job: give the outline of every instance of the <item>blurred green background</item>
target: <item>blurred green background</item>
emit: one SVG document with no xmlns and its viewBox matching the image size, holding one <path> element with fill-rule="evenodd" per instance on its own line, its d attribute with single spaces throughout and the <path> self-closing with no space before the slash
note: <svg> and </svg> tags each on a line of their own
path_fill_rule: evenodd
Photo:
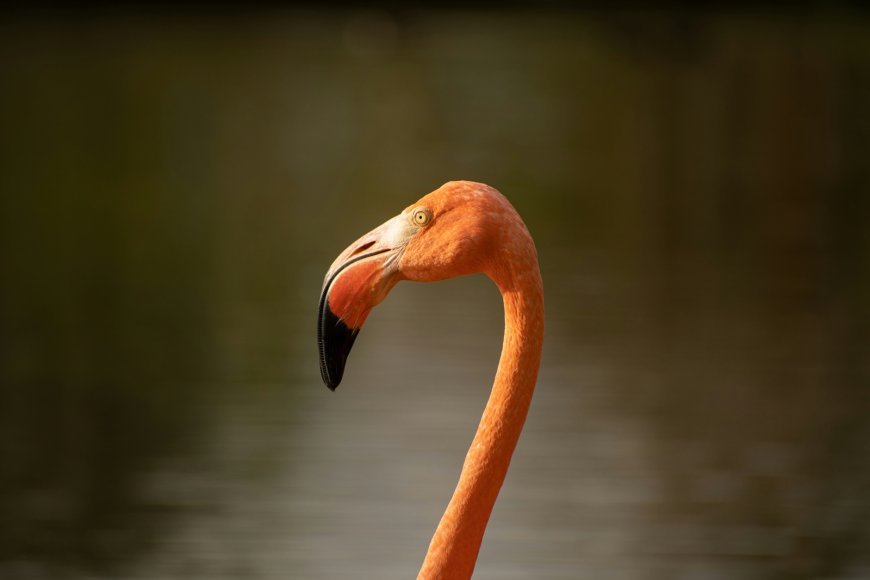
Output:
<svg viewBox="0 0 870 580">
<path fill-rule="evenodd" d="M 548 307 L 544 363 L 527 427 L 486 536 L 475 579 L 713 579 L 870 578 L 870 20 L 866 11 L 840 4 L 827 8 L 732 10 L 523 8 L 326 10 L 309 7 L 110 9 L 17 11 L 0 20 L 0 579 L 413 578 L 453 486 L 489 389 L 501 342 L 501 306 L 495 287 L 482 276 L 429 285 L 402 284 L 374 311 L 350 358 L 345 381 L 334 395 L 320 383 L 314 323 L 322 275 L 344 246 L 448 179 L 470 179 L 497 186 L 523 214 L 539 246 Z"/>
</svg>

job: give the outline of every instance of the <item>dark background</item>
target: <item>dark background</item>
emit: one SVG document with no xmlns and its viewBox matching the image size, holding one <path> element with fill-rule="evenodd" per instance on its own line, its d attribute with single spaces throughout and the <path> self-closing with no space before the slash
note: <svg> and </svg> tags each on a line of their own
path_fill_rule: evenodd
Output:
<svg viewBox="0 0 870 580">
<path fill-rule="evenodd" d="M 536 402 L 483 546 L 476 578 L 867 578 L 870 569 L 870 18 L 854 4 L 806 4 L 789 11 L 773 6 L 572 8 L 551 3 L 436 7 L 188 6 L 89 5 L 79 11 L 50 4 L 13 8 L 0 21 L 0 578 L 408 578 L 414 575 L 450 493 L 488 391 L 500 344 L 501 306 L 492 284 L 478 277 L 430 285 L 403 284 L 374 312 L 349 361 L 345 382 L 334 396 L 320 382 L 313 328 L 322 275 L 349 242 L 449 179 L 473 179 L 500 188 L 524 216 L 538 244 L 547 295 L 547 338 Z"/>
</svg>

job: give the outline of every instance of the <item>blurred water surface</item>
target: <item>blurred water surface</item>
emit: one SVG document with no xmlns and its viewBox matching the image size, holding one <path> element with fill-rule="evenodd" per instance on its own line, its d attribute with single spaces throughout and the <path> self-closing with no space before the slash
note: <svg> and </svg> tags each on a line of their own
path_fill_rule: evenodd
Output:
<svg viewBox="0 0 870 580">
<path fill-rule="evenodd" d="M 313 330 L 324 269 L 345 245 L 450 178 L 494 184 L 515 203 L 537 240 L 547 293 L 547 331 L 543 367 L 529 420 L 484 541 L 476 579 L 870 578 L 870 36 L 867 14 L 842 9 L 803 13 L 383 11 L 109 12 L 77 17 L 23 13 L 0 24 L 0 577 L 14 579 L 413 578 L 449 496 L 489 390 L 501 342 L 501 304 L 494 286 L 482 276 L 429 285 L 401 284 L 371 316 L 350 358 L 345 381 L 334 395 L 320 383 Z"/>
</svg>

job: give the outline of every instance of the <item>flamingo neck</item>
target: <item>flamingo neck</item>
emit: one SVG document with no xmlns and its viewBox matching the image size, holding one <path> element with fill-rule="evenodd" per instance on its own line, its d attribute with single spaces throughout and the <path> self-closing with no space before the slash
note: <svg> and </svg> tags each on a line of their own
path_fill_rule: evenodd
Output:
<svg viewBox="0 0 870 580">
<path fill-rule="evenodd" d="M 455 580 L 471 578 L 486 527 L 496 499 L 504 480 L 530 405 L 539 368 L 543 336 L 543 295 L 542 284 L 536 260 L 520 272 L 510 269 L 490 275 L 501 290 L 505 312 L 505 330 L 502 351 L 491 394 L 463 466 L 458 484 L 434 535 L 417 580 Z"/>
</svg>

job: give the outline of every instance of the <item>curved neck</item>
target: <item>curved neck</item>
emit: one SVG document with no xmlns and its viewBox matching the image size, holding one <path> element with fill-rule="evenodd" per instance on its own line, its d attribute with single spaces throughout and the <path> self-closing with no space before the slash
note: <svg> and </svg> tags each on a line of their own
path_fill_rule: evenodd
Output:
<svg viewBox="0 0 870 580">
<path fill-rule="evenodd" d="M 433 537 L 418 578 L 428 580 L 442 579 L 457 580 L 471 577 L 489 517 L 505 477 L 531 402 L 540 362 L 543 334 L 543 289 L 536 261 L 520 273 L 510 269 L 490 275 L 499 287 L 503 298 L 505 314 L 505 331 L 502 351 L 492 391 L 471 446 L 467 454 L 456 489 Z"/>
</svg>

